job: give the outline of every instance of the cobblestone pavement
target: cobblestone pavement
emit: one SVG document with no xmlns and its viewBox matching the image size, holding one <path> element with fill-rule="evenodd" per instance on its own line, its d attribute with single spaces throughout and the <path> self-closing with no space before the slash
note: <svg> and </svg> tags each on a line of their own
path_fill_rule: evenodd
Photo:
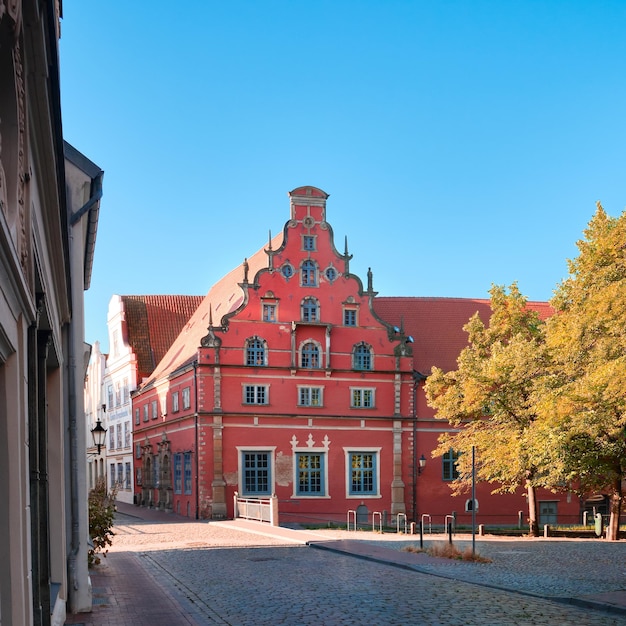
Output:
<svg viewBox="0 0 626 626">
<path fill-rule="evenodd" d="M 399 555 L 402 547 L 417 542 L 393 535 L 378 536 L 374 542 L 368 533 L 323 532 L 313 533 L 325 545 L 336 539 L 363 558 L 340 552 L 314 549 L 284 537 L 244 532 L 231 524 L 194 522 L 154 523 L 119 515 L 113 547 L 105 563 L 123 593 L 112 584 L 104 591 L 111 595 L 91 613 L 71 617 L 66 624 L 93 626 L 191 625 L 334 624 L 393 624 L 488 626 L 562 624 L 590 625 L 626 624 L 626 610 L 612 612 L 560 601 L 563 597 L 578 601 L 625 589 L 626 543 L 537 540 L 492 541 L 480 539 L 477 552 L 492 559 L 492 563 L 465 563 L 402 553 L 403 561 L 415 557 L 415 565 L 396 567 L 379 561 L 380 555 Z M 457 537 L 456 544 L 462 546 L 465 540 Z M 95 574 L 94 595 L 98 595 Z"/>
</svg>

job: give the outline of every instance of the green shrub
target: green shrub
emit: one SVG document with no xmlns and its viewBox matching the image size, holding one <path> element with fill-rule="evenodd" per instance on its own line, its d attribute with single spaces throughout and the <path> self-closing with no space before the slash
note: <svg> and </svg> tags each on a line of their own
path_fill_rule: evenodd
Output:
<svg viewBox="0 0 626 626">
<path fill-rule="evenodd" d="M 117 493 L 117 486 L 107 492 L 106 483 L 104 478 L 100 478 L 97 482 L 95 487 L 89 492 L 88 504 L 89 512 L 89 531 L 92 544 L 88 552 L 88 562 L 89 566 L 98 565 L 101 561 L 98 555 L 99 553 L 105 558 L 108 551 L 108 546 L 112 545 L 112 538 L 115 534 L 112 530 L 114 522 L 115 508 L 115 501 Z"/>
</svg>

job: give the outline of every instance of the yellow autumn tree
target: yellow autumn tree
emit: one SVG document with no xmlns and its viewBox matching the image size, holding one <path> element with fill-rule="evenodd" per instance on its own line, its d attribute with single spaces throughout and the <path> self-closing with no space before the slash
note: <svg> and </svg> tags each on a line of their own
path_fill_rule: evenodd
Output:
<svg viewBox="0 0 626 626">
<path fill-rule="evenodd" d="M 622 486 L 626 471 L 626 212 L 617 218 L 609 217 L 598 202 L 597 210 L 584 233 L 584 239 L 578 242 L 579 256 L 569 262 L 569 276 L 559 285 L 551 302 L 556 312 L 546 324 L 546 340 L 553 362 L 550 375 L 543 380 L 544 387 L 538 407 L 542 417 L 542 429 L 550 438 L 549 448 L 554 460 L 552 482 L 559 480 L 572 481 L 582 493 L 604 493 L 610 495 L 610 519 L 606 537 L 617 540 L 623 500 Z"/>
<path fill-rule="evenodd" d="M 452 486 L 456 492 L 464 491 L 472 480 L 471 451 L 475 447 L 476 480 L 492 483 L 494 493 L 513 492 L 521 486 L 527 490 L 528 497 L 530 534 L 537 535 L 538 529 L 535 487 L 544 483 L 541 469 L 535 462 L 533 426 L 537 417 L 535 406 L 535 384 L 545 375 L 548 362 L 544 339 L 544 325 L 537 312 L 527 307 L 527 301 L 515 283 L 508 289 L 494 285 L 491 290 L 491 317 L 484 322 L 476 313 L 463 328 L 468 334 L 468 344 L 459 355 L 456 370 L 447 372 L 435 367 L 425 383 L 426 400 L 436 411 L 436 417 L 447 420 L 457 431 L 441 435 L 439 446 L 432 455 L 440 456 L 452 449 L 459 453 L 457 464 L 459 476 Z"/>
</svg>

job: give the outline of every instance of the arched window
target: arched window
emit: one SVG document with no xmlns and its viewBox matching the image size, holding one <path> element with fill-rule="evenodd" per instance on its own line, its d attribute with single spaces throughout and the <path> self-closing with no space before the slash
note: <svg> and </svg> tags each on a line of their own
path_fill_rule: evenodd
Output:
<svg viewBox="0 0 626 626">
<path fill-rule="evenodd" d="M 372 370 L 372 354 L 371 347 L 363 342 L 354 346 L 353 353 L 353 368 L 359 370 Z"/>
<path fill-rule="evenodd" d="M 302 263 L 301 269 L 302 285 L 305 286 L 317 286 L 317 273 L 316 266 L 314 262 L 310 260 L 307 260 Z"/>
<path fill-rule="evenodd" d="M 320 368 L 320 352 L 318 347 L 315 343 L 311 342 L 307 342 L 302 346 L 301 355 L 301 366 L 304 368 Z"/>
<path fill-rule="evenodd" d="M 312 297 L 306 297 L 302 302 L 301 315 L 302 321 L 307 322 L 314 322 L 319 321 L 319 307 L 318 303 L 316 299 Z"/>
<path fill-rule="evenodd" d="M 256 336 L 247 340 L 246 351 L 246 365 L 251 366 L 262 366 L 266 365 L 266 346 L 264 341 Z"/>
</svg>

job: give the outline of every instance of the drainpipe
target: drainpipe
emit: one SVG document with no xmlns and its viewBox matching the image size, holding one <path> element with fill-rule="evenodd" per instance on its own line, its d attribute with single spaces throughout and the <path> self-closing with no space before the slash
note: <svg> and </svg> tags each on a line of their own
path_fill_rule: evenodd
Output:
<svg viewBox="0 0 626 626">
<path fill-rule="evenodd" d="M 194 403 L 195 413 L 194 417 L 195 423 L 195 446 L 196 450 L 195 459 L 196 472 L 195 489 L 195 519 L 199 520 L 199 427 L 198 404 L 197 375 L 197 368 L 198 362 L 197 360 L 193 362 L 194 376 Z"/>
</svg>

